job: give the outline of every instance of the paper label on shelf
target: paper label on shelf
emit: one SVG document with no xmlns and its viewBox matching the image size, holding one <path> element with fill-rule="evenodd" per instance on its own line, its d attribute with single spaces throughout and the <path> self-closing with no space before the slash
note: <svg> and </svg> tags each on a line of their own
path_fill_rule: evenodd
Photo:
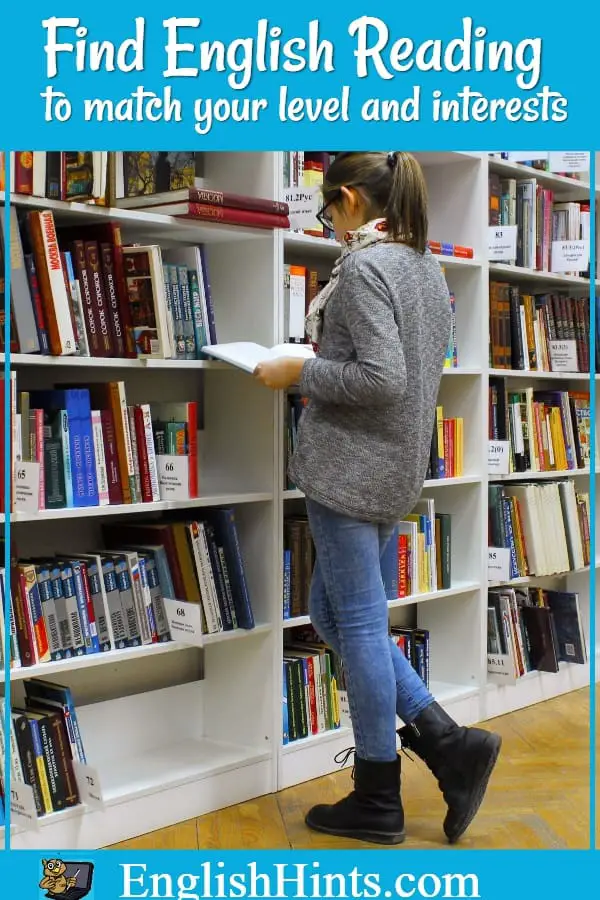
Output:
<svg viewBox="0 0 600 900">
<path fill-rule="evenodd" d="M 488 474 L 493 475 L 505 475 L 509 474 L 510 457 L 510 443 L 507 441 L 489 441 L 488 446 Z"/>
<path fill-rule="evenodd" d="M 563 341 L 549 341 L 549 350 L 552 368 L 552 372 L 574 373 L 578 372 L 577 346 L 575 340 L 567 340 Z"/>
<path fill-rule="evenodd" d="M 511 576 L 510 569 L 511 553 L 510 549 L 489 547 L 488 550 L 488 581 L 493 582 L 505 582 L 509 581 Z"/>
<path fill-rule="evenodd" d="M 319 188 L 309 188 L 296 187 L 285 189 L 283 199 L 289 206 L 289 217 L 291 230 L 310 228 L 316 225 L 316 217 L 319 207 L 321 193 Z"/>
<path fill-rule="evenodd" d="M 78 785 L 81 802 L 92 808 L 100 809 L 104 809 L 104 803 L 100 779 L 97 769 L 89 765 L 74 761 L 73 764 L 74 772 Z"/>
<path fill-rule="evenodd" d="M 11 779 L 10 788 L 11 797 L 10 808 L 11 821 L 23 827 L 28 830 L 39 830 L 39 824 L 37 811 L 32 787 L 22 782 Z"/>
<path fill-rule="evenodd" d="M 341 727 L 351 727 L 351 723 L 350 710 L 347 691 L 338 690 L 338 699 L 340 714 L 340 723 Z"/>
<path fill-rule="evenodd" d="M 516 258 L 517 238 L 517 225 L 508 225 L 506 226 L 489 226 L 488 231 L 488 260 L 495 261 L 512 260 Z"/>
<path fill-rule="evenodd" d="M 15 512 L 20 512 L 35 513 L 39 512 L 40 478 L 40 464 L 36 462 L 25 462 L 21 461 L 16 464 L 14 474 L 14 504 Z"/>
<path fill-rule="evenodd" d="M 189 456 L 156 455 L 160 497 L 161 501 L 185 501 L 190 499 L 189 482 Z"/>
<path fill-rule="evenodd" d="M 163 598 L 164 605 L 169 625 L 172 640 L 178 642 L 194 646 L 201 646 L 203 642 L 201 608 L 200 604 L 186 602 L 170 598 Z"/>
<path fill-rule="evenodd" d="M 586 270 L 589 263 L 589 241 L 585 240 L 578 241 L 553 241 L 551 247 L 551 272 L 558 274 L 568 272 L 581 272 Z"/>
<path fill-rule="evenodd" d="M 512 658 L 506 654 L 497 654 L 487 653 L 487 670 L 490 681 L 494 681 L 498 683 L 516 683 L 516 675 Z"/>
<path fill-rule="evenodd" d="M 583 151 L 551 151 L 549 154 L 549 163 L 550 171 L 554 173 L 585 172 L 590 172 L 590 156 L 589 152 Z"/>
</svg>

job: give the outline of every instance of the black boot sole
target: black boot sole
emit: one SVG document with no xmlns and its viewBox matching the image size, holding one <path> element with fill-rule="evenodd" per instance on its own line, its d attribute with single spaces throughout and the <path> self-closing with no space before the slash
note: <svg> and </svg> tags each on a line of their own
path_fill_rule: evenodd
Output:
<svg viewBox="0 0 600 900">
<path fill-rule="evenodd" d="M 334 836 L 349 838 L 365 842 L 384 845 L 397 845 L 403 843 L 405 839 L 405 832 L 390 833 L 365 830 L 352 830 L 332 829 L 311 822 L 308 814 L 305 818 L 305 823 L 311 830 Z"/>
<path fill-rule="evenodd" d="M 446 832 L 447 841 L 451 844 L 456 843 L 465 832 L 475 817 L 483 801 L 490 778 L 497 761 L 502 744 L 502 739 L 499 735 L 490 733 L 489 738 L 486 742 L 486 747 L 488 755 L 475 772 L 477 780 L 475 789 L 471 798 L 471 802 L 465 815 L 460 822 L 450 833 Z"/>
</svg>

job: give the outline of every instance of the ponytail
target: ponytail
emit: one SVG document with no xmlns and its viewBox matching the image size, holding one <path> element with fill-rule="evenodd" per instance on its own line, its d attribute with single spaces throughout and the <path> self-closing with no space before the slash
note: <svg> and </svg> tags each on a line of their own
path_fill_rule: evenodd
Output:
<svg viewBox="0 0 600 900">
<path fill-rule="evenodd" d="M 341 187 L 352 187 L 363 197 L 370 218 L 386 217 L 388 231 L 393 239 L 405 243 L 421 253 L 425 253 L 428 232 L 427 193 L 425 181 L 420 165 L 412 155 L 405 152 L 397 151 L 392 153 L 370 152 L 340 153 L 328 170 L 323 188 L 323 195 L 326 202 L 335 200 Z"/>
<path fill-rule="evenodd" d="M 425 180 L 420 165 L 411 154 L 404 152 L 397 152 L 388 156 L 392 171 L 392 182 L 388 200 L 384 210 L 389 232 L 397 239 L 402 240 L 421 253 L 425 252 L 428 232 L 427 195 Z"/>
</svg>

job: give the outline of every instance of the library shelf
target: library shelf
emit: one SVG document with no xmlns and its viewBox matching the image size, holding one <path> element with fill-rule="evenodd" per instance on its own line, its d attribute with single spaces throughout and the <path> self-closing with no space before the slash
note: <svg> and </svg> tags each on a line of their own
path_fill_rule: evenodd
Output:
<svg viewBox="0 0 600 900">
<path fill-rule="evenodd" d="M 335 754 L 353 745 L 351 728 L 346 727 L 282 745 L 282 644 L 291 627 L 311 624 L 308 615 L 282 621 L 284 516 L 303 508 L 303 493 L 285 488 L 285 397 L 265 391 L 251 378 L 222 363 L 207 361 L 54 358 L 16 354 L 11 358 L 19 389 L 32 390 L 48 383 L 55 369 L 60 383 L 122 379 L 137 403 L 167 400 L 205 400 L 206 424 L 201 434 L 200 498 L 182 503 L 166 502 L 12 514 L 13 535 L 23 556 L 69 541 L 95 549 L 102 524 L 179 510 L 191 515 L 213 506 L 234 506 L 257 627 L 251 632 L 211 635 L 200 649 L 173 642 L 10 671 L 12 700 L 22 702 L 24 679 L 50 676 L 73 691 L 89 763 L 99 772 L 105 807 L 82 807 L 40 818 L 38 830 L 13 829 L 15 848 L 72 850 L 102 847 L 336 771 Z M 473 259 L 438 256 L 455 299 L 459 367 L 443 371 L 439 400 L 445 415 L 464 418 L 464 476 L 425 481 L 423 495 L 435 498 L 436 511 L 452 515 L 452 588 L 391 601 L 389 618 L 396 624 L 415 624 L 431 633 L 431 690 L 461 724 L 472 724 L 583 686 L 589 677 L 587 666 L 561 665 L 558 675 L 532 673 L 509 688 L 490 684 L 487 673 L 488 382 L 493 375 L 528 383 L 557 381 L 584 390 L 585 373 L 510 372 L 488 368 L 489 278 L 511 281 L 541 291 L 557 288 L 579 296 L 590 289 L 586 279 L 487 263 L 488 175 L 492 170 L 511 177 L 534 176 L 563 196 L 581 197 L 588 188 L 581 183 L 488 159 L 487 153 L 417 153 L 428 185 L 430 238 L 473 248 Z M 114 209 L 11 195 L 18 209 L 52 209 L 58 225 L 113 221 L 121 226 L 124 242 L 206 246 L 219 341 L 251 340 L 269 347 L 284 341 L 284 263 L 312 266 L 324 280 L 342 249 L 336 241 L 290 232 L 190 222 L 146 211 Z M 208 186 L 266 198 L 284 195 L 283 153 L 207 153 Z M 564 574 L 558 582 L 577 585 L 589 647 L 589 578 L 581 572 Z M 590 477 L 586 469 L 561 473 L 521 473 L 505 480 Z"/>
<path fill-rule="evenodd" d="M 525 179 L 534 177 L 542 186 L 551 190 L 561 199 L 589 201 L 590 193 L 590 181 L 577 177 L 568 177 L 534 168 L 523 164 L 497 158 L 490 158 L 489 163 L 490 171 L 495 172 L 503 178 Z"/>
<path fill-rule="evenodd" d="M 590 383 L 590 377 L 589 373 L 581 372 L 555 372 L 549 371 L 527 370 L 489 369 L 489 377 L 504 378 L 508 380 L 519 379 L 526 379 L 533 382 L 537 380 L 563 381 L 567 382 L 572 381 L 576 381 Z"/>
<path fill-rule="evenodd" d="M 11 523 L 18 524 L 29 522 L 42 522 L 59 520 L 74 519 L 102 518 L 125 515 L 150 515 L 171 510 L 190 510 L 198 508 L 206 508 L 222 506 L 235 506 L 243 504 L 271 502 L 273 498 L 272 494 L 268 492 L 239 493 L 206 495 L 186 500 L 172 501 L 167 500 L 144 503 L 120 504 L 88 507 L 64 508 L 53 510 L 41 510 L 37 512 L 15 512 L 11 514 Z"/>
<path fill-rule="evenodd" d="M 536 270 L 523 267 L 500 263 L 489 263 L 489 276 L 495 280 L 505 280 L 513 282 L 536 283 L 540 285 L 539 290 L 544 290 L 546 286 L 576 290 L 580 293 L 589 291 L 589 279 L 577 276 Z"/>
<path fill-rule="evenodd" d="M 202 645 L 188 644 L 175 640 L 159 643 L 108 651 L 100 654 L 92 654 L 47 662 L 27 667 L 18 667 L 11 669 L 10 676 L 11 682 L 23 681 L 32 678 L 45 678 L 84 669 L 100 669 L 106 665 L 110 666 L 135 660 L 152 658 L 194 647 L 198 649 L 219 643 L 250 639 L 255 636 L 269 633 L 272 629 L 272 625 L 259 623 L 252 629 L 237 629 L 202 635 Z"/>
</svg>

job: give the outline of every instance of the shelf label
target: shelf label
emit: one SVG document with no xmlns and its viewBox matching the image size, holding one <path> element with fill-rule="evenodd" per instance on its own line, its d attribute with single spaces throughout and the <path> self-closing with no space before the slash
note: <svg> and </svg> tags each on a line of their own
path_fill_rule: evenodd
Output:
<svg viewBox="0 0 600 900">
<path fill-rule="evenodd" d="M 187 455 L 178 456 L 156 455 L 160 497 L 161 501 L 185 501 L 190 499 L 189 482 L 189 459 Z"/>
<path fill-rule="evenodd" d="M 589 152 L 583 151 L 551 151 L 549 154 L 549 167 L 551 172 L 555 173 L 590 172 L 590 156 Z"/>
<path fill-rule="evenodd" d="M 104 809 L 104 803 L 100 778 L 97 769 L 89 765 L 74 761 L 73 764 L 74 772 L 78 785 L 81 802 L 91 808 L 100 809 Z"/>
<path fill-rule="evenodd" d="M 488 231 L 488 260 L 495 261 L 511 260 L 516 258 L 517 240 L 517 225 L 508 225 L 506 226 L 489 226 Z"/>
<path fill-rule="evenodd" d="M 488 581 L 493 582 L 507 582 L 511 580 L 510 564 L 511 562 L 511 551 L 507 548 L 498 548 L 490 547 L 488 550 Z"/>
<path fill-rule="evenodd" d="M 566 373 L 578 373 L 577 345 L 575 340 L 567 340 L 563 341 L 549 341 L 549 349 L 552 371 Z"/>
<path fill-rule="evenodd" d="M 172 640 L 178 642 L 193 646 L 203 646 L 201 605 L 169 598 L 163 598 L 164 605 Z"/>
<path fill-rule="evenodd" d="M 319 188 L 305 188 L 295 187 L 284 190 L 283 201 L 288 204 L 289 210 L 290 230 L 298 230 L 316 227 L 317 221 L 316 217 L 319 207 L 321 193 Z"/>
<path fill-rule="evenodd" d="M 11 820 L 28 830 L 39 830 L 39 823 L 33 790 L 31 786 L 19 781 L 11 779 L 10 788 L 11 797 L 10 808 Z"/>
<path fill-rule="evenodd" d="M 14 472 L 14 504 L 15 512 L 20 512 L 35 513 L 39 512 L 40 482 L 40 464 L 36 462 L 27 462 L 21 461 L 16 464 Z"/>
<path fill-rule="evenodd" d="M 551 248 L 552 272 L 558 274 L 568 272 L 581 272 L 587 269 L 589 262 L 589 241 L 585 240 L 579 241 L 553 241 Z"/>
<path fill-rule="evenodd" d="M 487 653 L 487 670 L 490 680 L 500 683 L 516 683 L 516 675 L 512 658 L 507 654 L 497 654 Z"/>
<path fill-rule="evenodd" d="M 350 714 L 350 710 L 347 691 L 338 690 L 338 700 L 340 715 L 340 723 L 341 727 L 350 727 L 352 726 Z"/>
<path fill-rule="evenodd" d="M 489 441 L 488 446 L 488 474 L 493 475 L 505 475 L 509 474 L 510 457 L 510 443 L 507 441 Z"/>
</svg>

